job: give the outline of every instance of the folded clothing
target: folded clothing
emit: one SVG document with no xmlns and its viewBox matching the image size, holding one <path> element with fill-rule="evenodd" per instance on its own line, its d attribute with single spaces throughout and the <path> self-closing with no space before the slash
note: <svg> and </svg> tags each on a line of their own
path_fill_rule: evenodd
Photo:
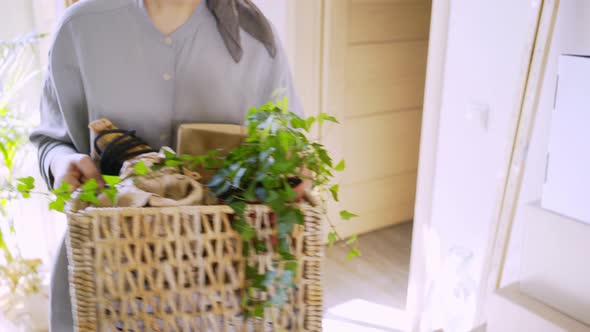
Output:
<svg viewBox="0 0 590 332">
<path fill-rule="evenodd" d="M 98 159 L 103 174 L 110 175 L 119 175 L 122 180 L 117 186 L 117 195 L 114 203 L 104 192 L 97 195 L 98 204 L 92 204 L 96 207 L 143 207 L 148 206 L 157 207 L 199 205 L 204 203 L 205 190 L 199 181 L 201 177 L 198 172 L 190 171 L 183 167 L 165 167 L 140 175 L 136 173 L 136 165 L 141 162 L 148 169 L 152 169 L 153 166 L 163 164 L 166 158 L 165 150 L 170 153 L 175 153 L 170 148 L 164 148 L 157 153 L 133 132 L 117 128 L 112 122 L 106 119 L 92 122 L 89 126 L 93 140 L 93 156 Z M 73 195 L 70 203 L 69 210 L 75 212 L 89 207 L 91 204 L 82 200 L 82 190 L 78 190 Z M 109 167 L 105 172 L 104 167 Z"/>
</svg>

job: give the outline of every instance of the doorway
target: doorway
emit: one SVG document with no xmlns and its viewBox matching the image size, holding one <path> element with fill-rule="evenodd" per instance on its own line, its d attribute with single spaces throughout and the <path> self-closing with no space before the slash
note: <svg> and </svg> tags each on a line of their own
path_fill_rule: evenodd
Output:
<svg viewBox="0 0 590 332">
<path fill-rule="evenodd" d="M 341 222 L 337 215 L 330 215 L 340 234 L 346 238 L 359 233 L 361 257 L 351 261 L 347 261 L 346 248 L 337 245 L 327 250 L 324 283 L 324 331 L 400 331 L 408 329 L 409 321 L 406 310 L 418 163 L 429 38 L 431 7 L 430 0 L 330 0 L 318 1 L 296 0 L 289 3 L 288 13 L 293 22 L 286 30 L 287 48 L 292 57 L 293 73 L 307 114 L 314 115 L 322 111 L 336 116 L 341 124 L 328 126 L 318 135 L 336 160 L 345 159 L 348 167 L 340 179 L 340 203 L 330 207 L 330 211 L 350 210 L 361 217 Z"/>
<path fill-rule="evenodd" d="M 327 251 L 325 286 L 325 317 L 324 324 L 326 331 L 402 331 L 408 328 L 406 305 L 411 249 L 421 125 L 425 83 L 431 6 L 430 1 L 409 1 L 387 0 L 378 1 L 350 0 L 325 2 L 324 12 L 329 17 L 324 26 L 324 97 L 323 110 L 337 116 L 343 124 L 328 129 L 322 137 L 329 148 L 341 154 L 349 165 L 341 180 L 342 205 L 360 215 L 356 220 L 338 222 L 337 227 L 345 235 L 360 234 L 360 250 L 363 256 L 353 261 L 347 261 L 342 248 L 335 248 Z"/>
<path fill-rule="evenodd" d="M 431 12 L 431 0 L 287 0 L 283 1 L 257 0 L 256 3 L 273 23 L 282 40 L 289 55 L 298 93 L 307 115 L 315 116 L 322 111 L 333 115 L 340 121 L 340 125 L 325 125 L 322 132 L 315 133 L 336 160 L 345 159 L 348 166 L 340 178 L 340 203 L 329 207 L 330 217 L 343 237 L 359 234 L 362 257 L 348 261 L 346 248 L 338 244 L 327 250 L 324 280 L 324 331 L 400 331 L 409 329 L 411 317 L 406 308 L 419 158 Z M 339 221 L 338 210 L 348 209 L 361 217 L 346 221 Z"/>
</svg>

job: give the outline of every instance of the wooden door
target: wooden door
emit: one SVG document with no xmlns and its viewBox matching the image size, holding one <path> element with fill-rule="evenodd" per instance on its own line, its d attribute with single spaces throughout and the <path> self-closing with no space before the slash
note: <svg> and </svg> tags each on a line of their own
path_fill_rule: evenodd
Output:
<svg viewBox="0 0 590 332">
<path fill-rule="evenodd" d="M 342 125 L 327 127 L 322 134 L 322 140 L 336 156 L 346 158 L 347 168 L 341 178 L 341 203 L 330 210 L 345 208 L 362 216 L 352 221 L 336 221 L 341 234 L 362 233 L 413 219 L 418 158 L 431 4 L 428 0 L 327 0 L 325 5 L 324 40 L 324 78 L 322 110 L 337 116 Z M 337 215 L 332 213 L 332 219 L 337 219 Z"/>
</svg>

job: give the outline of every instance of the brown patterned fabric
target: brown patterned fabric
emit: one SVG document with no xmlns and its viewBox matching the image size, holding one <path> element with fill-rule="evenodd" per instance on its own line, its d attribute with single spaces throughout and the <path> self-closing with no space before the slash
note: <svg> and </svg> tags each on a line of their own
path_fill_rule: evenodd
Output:
<svg viewBox="0 0 590 332">
<path fill-rule="evenodd" d="M 219 31 L 229 52 L 235 61 L 239 62 L 243 55 L 243 50 L 241 44 L 240 28 L 262 43 L 267 49 L 272 58 L 275 58 L 277 51 L 275 40 L 271 25 L 259 9 L 253 4 L 251 0 L 207 0 L 208 7 L 217 20 Z"/>
</svg>

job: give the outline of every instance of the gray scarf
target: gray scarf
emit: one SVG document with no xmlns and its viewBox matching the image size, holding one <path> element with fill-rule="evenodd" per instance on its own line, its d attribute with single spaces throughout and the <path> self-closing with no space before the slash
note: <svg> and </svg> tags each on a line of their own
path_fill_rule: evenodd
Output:
<svg viewBox="0 0 590 332">
<path fill-rule="evenodd" d="M 229 52 L 235 61 L 238 62 L 242 59 L 243 51 L 240 34 L 240 28 L 265 45 L 272 59 L 276 56 L 277 50 L 274 36 L 272 28 L 269 22 L 257 7 L 249 0 L 203 0 L 207 2 L 208 8 L 216 19 L 219 31 Z"/>
</svg>

